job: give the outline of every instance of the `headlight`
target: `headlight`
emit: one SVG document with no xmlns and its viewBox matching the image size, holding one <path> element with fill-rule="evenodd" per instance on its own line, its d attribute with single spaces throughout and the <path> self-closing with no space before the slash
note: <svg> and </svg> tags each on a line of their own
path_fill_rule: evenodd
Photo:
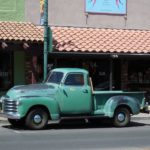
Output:
<svg viewBox="0 0 150 150">
<path fill-rule="evenodd" d="M 18 106 L 22 104 L 22 102 L 20 101 L 16 101 L 16 105 Z"/>
</svg>

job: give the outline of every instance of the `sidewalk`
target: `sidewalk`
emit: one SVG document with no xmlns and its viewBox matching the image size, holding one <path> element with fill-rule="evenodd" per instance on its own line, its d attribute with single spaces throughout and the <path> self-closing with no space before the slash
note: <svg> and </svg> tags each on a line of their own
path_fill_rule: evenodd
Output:
<svg viewBox="0 0 150 150">
<path fill-rule="evenodd" d="M 139 113 L 141 114 L 131 116 L 131 121 L 138 120 L 150 120 L 150 114 L 143 113 Z M 0 118 L 0 123 L 7 123 L 7 118 L 1 117 Z"/>
<path fill-rule="evenodd" d="M 6 123 L 7 122 L 7 118 L 1 117 L 0 118 L 0 123 Z"/>
<path fill-rule="evenodd" d="M 139 115 L 135 115 L 131 116 L 131 120 L 150 120 L 150 114 L 142 113 L 137 114 Z"/>
</svg>

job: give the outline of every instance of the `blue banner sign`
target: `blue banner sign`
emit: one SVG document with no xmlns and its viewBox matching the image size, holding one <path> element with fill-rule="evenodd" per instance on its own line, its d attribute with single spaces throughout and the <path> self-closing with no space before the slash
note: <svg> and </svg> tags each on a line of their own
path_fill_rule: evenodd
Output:
<svg viewBox="0 0 150 150">
<path fill-rule="evenodd" d="M 85 11 L 88 13 L 96 13 L 111 14 L 126 14 L 126 12 L 127 0 L 85 0 Z"/>
</svg>

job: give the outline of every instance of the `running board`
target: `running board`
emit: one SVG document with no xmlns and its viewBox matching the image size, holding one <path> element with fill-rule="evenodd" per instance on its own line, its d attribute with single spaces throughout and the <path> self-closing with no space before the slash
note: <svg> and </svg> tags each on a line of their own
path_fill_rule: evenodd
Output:
<svg viewBox="0 0 150 150">
<path fill-rule="evenodd" d="M 93 115 L 95 116 L 69 116 L 61 117 L 61 120 L 65 120 L 74 119 L 94 119 L 105 118 L 109 118 L 103 115 L 95 115 L 97 116 Z"/>
<path fill-rule="evenodd" d="M 49 123 L 54 123 L 55 124 L 56 123 L 57 124 L 64 120 L 75 120 L 84 119 L 87 123 L 88 121 L 88 119 L 98 119 L 102 118 L 100 119 L 105 118 L 103 119 L 110 118 L 108 116 L 100 115 L 95 115 L 97 116 L 93 115 L 95 116 L 64 116 L 62 117 L 58 120 L 49 120 Z"/>
</svg>

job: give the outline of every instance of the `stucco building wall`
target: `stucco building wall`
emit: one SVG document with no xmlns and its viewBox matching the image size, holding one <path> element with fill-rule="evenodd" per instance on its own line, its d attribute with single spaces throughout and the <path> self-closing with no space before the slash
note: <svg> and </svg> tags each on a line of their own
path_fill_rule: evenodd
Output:
<svg viewBox="0 0 150 150">
<path fill-rule="evenodd" d="M 50 25 L 59 26 L 65 26 L 86 27 L 107 28 L 113 28 L 134 29 L 150 29 L 150 12 L 149 14 L 150 6 L 150 1 L 146 0 L 127 0 L 127 14 L 125 15 L 111 15 L 95 14 L 91 14 L 85 13 L 85 0 L 49 0 L 49 23 Z M 26 21 L 30 21 L 39 24 L 40 13 L 39 8 L 40 10 L 39 2 L 41 0 L 31 0 L 27 0 L 25 1 L 26 5 Z"/>
</svg>

